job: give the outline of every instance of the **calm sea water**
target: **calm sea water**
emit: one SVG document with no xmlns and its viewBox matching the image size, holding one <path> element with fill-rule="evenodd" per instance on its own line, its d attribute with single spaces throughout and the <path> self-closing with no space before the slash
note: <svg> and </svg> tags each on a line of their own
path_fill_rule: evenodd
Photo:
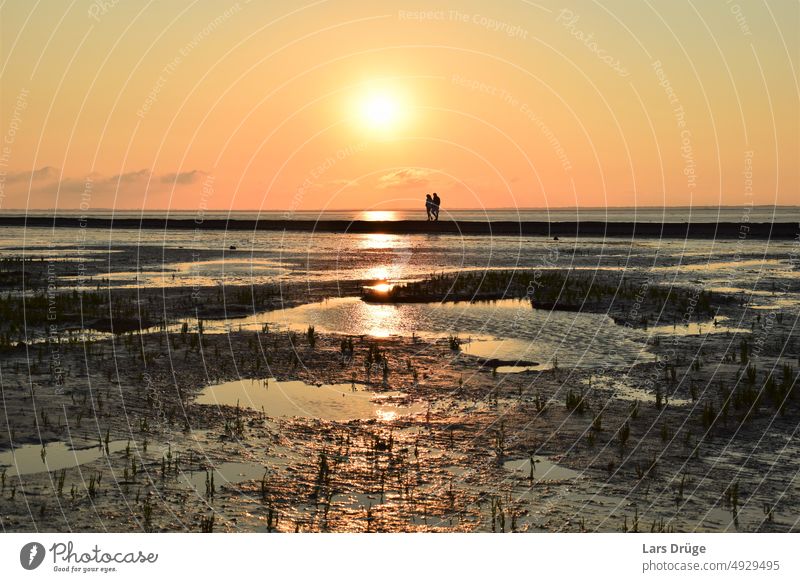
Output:
<svg viewBox="0 0 800 582">
<path fill-rule="evenodd" d="M 660 208 L 654 207 L 559 208 L 480 209 L 449 209 L 445 201 L 442 210 L 442 220 L 473 221 L 581 221 L 634 222 L 657 223 L 674 222 L 800 222 L 800 206 L 757 206 L 727 207 L 705 206 Z M 424 205 L 418 210 L 375 210 L 299 211 L 288 214 L 284 211 L 207 211 L 202 215 L 207 219 L 215 218 L 277 220 L 288 218 L 298 220 L 425 220 Z M 169 217 L 194 219 L 198 215 L 196 211 L 146 211 L 92 210 L 88 215 L 96 217 L 143 217 L 154 218 Z M 8 215 L 51 216 L 53 211 L 2 211 Z M 58 216 L 76 216 L 82 213 L 68 211 L 58 211 Z"/>
</svg>

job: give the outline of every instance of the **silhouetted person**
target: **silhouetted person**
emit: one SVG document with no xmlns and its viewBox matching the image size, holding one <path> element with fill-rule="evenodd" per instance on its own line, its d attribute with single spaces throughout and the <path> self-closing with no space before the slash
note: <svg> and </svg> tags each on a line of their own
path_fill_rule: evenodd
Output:
<svg viewBox="0 0 800 582">
<path fill-rule="evenodd" d="M 434 204 L 430 194 L 426 194 L 426 206 L 427 220 L 430 221 L 433 219 L 433 212 Z"/>
<path fill-rule="evenodd" d="M 433 205 L 432 213 L 434 217 L 434 221 L 438 221 L 439 217 L 440 208 L 441 200 L 437 193 L 433 193 L 433 199 L 432 197 Z"/>
</svg>

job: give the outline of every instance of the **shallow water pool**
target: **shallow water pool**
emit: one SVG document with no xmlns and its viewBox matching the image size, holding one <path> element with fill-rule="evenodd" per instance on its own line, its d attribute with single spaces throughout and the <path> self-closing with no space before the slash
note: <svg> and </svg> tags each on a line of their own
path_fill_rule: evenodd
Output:
<svg viewBox="0 0 800 582">
<path fill-rule="evenodd" d="M 0 453 L 0 470 L 5 467 L 7 476 L 23 475 L 72 468 L 95 460 L 105 455 L 105 445 L 91 444 L 84 442 L 75 442 L 71 444 L 61 441 L 44 444 L 26 444 L 5 452 Z M 122 451 L 129 445 L 129 441 L 125 440 L 109 441 L 108 449 L 110 453 Z"/>
<path fill-rule="evenodd" d="M 366 390 L 363 384 L 337 384 L 314 386 L 301 381 L 287 381 L 243 379 L 205 387 L 195 402 L 204 405 L 240 406 L 262 411 L 269 417 L 289 417 L 296 416 L 338 421 L 361 419 L 376 419 L 389 421 L 405 415 L 421 412 L 424 408 L 420 402 L 405 406 L 396 402 L 405 395 L 398 392 L 375 392 Z"/>
</svg>

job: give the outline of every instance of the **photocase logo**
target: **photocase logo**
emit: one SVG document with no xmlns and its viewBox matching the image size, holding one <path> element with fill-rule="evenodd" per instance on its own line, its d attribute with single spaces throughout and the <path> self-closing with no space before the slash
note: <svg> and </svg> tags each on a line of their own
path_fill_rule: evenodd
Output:
<svg viewBox="0 0 800 582">
<path fill-rule="evenodd" d="M 23 546 L 20 552 L 20 562 L 23 568 L 27 570 L 33 570 L 40 566 L 45 557 L 45 549 L 43 545 L 37 542 L 30 542 Z"/>
</svg>

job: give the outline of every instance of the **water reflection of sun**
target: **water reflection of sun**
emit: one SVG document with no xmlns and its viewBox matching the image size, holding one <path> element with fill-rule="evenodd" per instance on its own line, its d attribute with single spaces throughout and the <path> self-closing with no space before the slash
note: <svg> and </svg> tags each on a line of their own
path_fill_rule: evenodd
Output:
<svg viewBox="0 0 800 582">
<path fill-rule="evenodd" d="M 389 422 L 396 420 L 398 416 L 397 412 L 393 410 L 383 409 L 377 409 L 376 414 L 377 418 L 382 421 Z"/>
<path fill-rule="evenodd" d="M 382 282 L 366 287 L 372 290 L 379 293 L 387 293 L 395 286 L 387 282 Z"/>
<path fill-rule="evenodd" d="M 398 235 L 376 233 L 364 234 L 358 241 L 358 248 L 365 250 L 376 250 L 391 249 L 401 247 L 403 244 L 402 238 Z"/>
<path fill-rule="evenodd" d="M 393 305 L 381 305 L 362 303 L 359 316 L 361 320 L 362 328 L 367 330 L 367 335 L 382 338 L 400 334 L 399 310 Z"/>
<path fill-rule="evenodd" d="M 362 211 L 358 217 L 359 220 L 370 221 L 388 221 L 397 220 L 397 214 L 395 211 L 385 210 L 365 210 L 367 211 Z"/>
<path fill-rule="evenodd" d="M 407 242 L 397 235 L 375 233 L 362 235 L 357 242 L 358 248 L 369 253 L 376 263 L 365 271 L 364 278 L 375 281 L 386 282 L 403 278 L 411 252 Z"/>
</svg>

